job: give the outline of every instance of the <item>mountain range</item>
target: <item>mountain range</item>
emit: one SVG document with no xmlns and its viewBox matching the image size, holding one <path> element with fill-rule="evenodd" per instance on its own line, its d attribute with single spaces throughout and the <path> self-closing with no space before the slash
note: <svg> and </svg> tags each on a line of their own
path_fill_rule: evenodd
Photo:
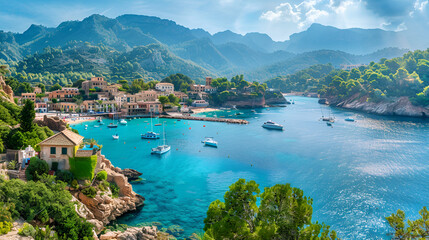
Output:
<svg viewBox="0 0 429 240">
<path fill-rule="evenodd" d="M 291 35 L 289 40 L 280 42 L 272 40 L 268 35 L 260 33 L 248 33 L 243 35 L 228 31 L 212 34 L 202 29 L 191 29 L 177 24 L 173 21 L 150 16 L 134 15 L 123 15 L 113 19 L 100 15 L 92 15 L 80 21 L 66 21 L 54 28 L 37 25 L 31 25 L 24 33 L 0 32 L 0 58 L 7 62 L 13 61 L 18 62 L 36 53 L 42 53 L 46 47 L 59 48 L 87 42 L 93 45 L 102 45 L 110 48 L 124 55 L 132 52 L 136 53 L 135 48 L 145 47 L 149 50 L 160 51 L 162 48 L 165 54 L 158 55 L 161 61 L 163 56 L 174 56 L 175 62 L 180 61 L 181 68 L 188 68 L 183 72 L 191 72 L 198 68 L 192 76 L 202 80 L 205 76 L 197 75 L 203 73 L 215 76 L 230 76 L 243 73 L 248 80 L 265 80 L 278 74 L 286 74 L 318 63 L 331 63 L 335 66 L 342 64 L 365 64 L 384 57 L 389 58 L 400 56 L 409 49 L 426 48 L 429 44 L 428 38 L 409 37 L 407 31 L 396 32 L 377 29 L 342 29 L 316 24 L 311 25 L 307 30 Z M 158 68 L 142 69 L 152 73 L 151 76 L 164 76 L 164 74 L 157 74 Z"/>
</svg>

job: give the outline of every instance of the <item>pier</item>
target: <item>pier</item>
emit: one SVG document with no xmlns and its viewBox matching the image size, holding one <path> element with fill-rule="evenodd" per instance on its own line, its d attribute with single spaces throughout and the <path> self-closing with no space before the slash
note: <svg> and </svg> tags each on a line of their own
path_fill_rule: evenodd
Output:
<svg viewBox="0 0 429 240">
<path fill-rule="evenodd" d="M 216 118 L 210 117 L 197 117 L 193 116 L 175 115 L 162 115 L 158 117 L 160 118 L 177 119 L 189 120 L 204 121 L 217 122 L 221 122 L 235 124 L 246 124 L 250 123 L 246 120 L 240 119 Z"/>
</svg>

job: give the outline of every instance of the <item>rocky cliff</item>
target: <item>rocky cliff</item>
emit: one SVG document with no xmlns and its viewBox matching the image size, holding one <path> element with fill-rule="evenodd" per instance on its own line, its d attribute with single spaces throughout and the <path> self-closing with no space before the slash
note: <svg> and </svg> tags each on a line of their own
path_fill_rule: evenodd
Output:
<svg viewBox="0 0 429 240">
<path fill-rule="evenodd" d="M 424 118 L 429 117 L 429 107 L 424 107 L 416 106 L 412 104 L 408 97 L 391 98 L 387 100 L 376 102 L 368 101 L 368 96 L 360 96 L 357 94 L 346 100 L 339 100 L 333 97 L 327 98 L 327 103 L 334 106 L 376 114 L 383 115 L 399 116 L 416 117 L 420 117 Z"/>
<path fill-rule="evenodd" d="M 14 103 L 13 94 L 13 92 L 12 88 L 5 83 L 3 76 L 0 76 L 0 99 L 5 100 L 9 102 Z"/>
<path fill-rule="evenodd" d="M 66 129 L 67 124 L 62 120 L 58 117 L 55 116 L 51 117 L 47 117 L 47 115 L 44 115 L 43 120 L 34 120 L 35 123 L 41 127 L 46 126 L 51 129 L 51 130 L 60 132 Z"/>
<path fill-rule="evenodd" d="M 127 230 L 123 232 L 117 231 L 112 232 L 108 232 L 104 234 L 99 237 L 100 240 L 141 240 L 168 239 L 170 238 L 164 234 L 166 233 L 162 233 L 158 231 L 156 226 L 152 226 L 150 227 L 145 227 L 141 228 L 137 227 L 128 228 Z"/>
<path fill-rule="evenodd" d="M 103 227 L 113 220 L 127 212 L 136 210 L 136 209 L 144 204 L 144 198 L 133 191 L 132 187 L 127 178 L 122 174 L 122 170 L 113 166 L 109 160 L 103 155 L 101 155 L 99 161 L 100 161 L 99 170 L 104 170 L 108 173 L 107 181 L 115 183 L 119 188 L 119 197 L 117 198 L 112 197 L 112 193 L 108 190 L 105 192 L 98 192 L 94 198 L 90 198 L 80 192 L 75 192 L 74 196 L 82 205 L 76 207 L 76 210 L 80 216 L 85 218 L 94 225 L 97 232 L 101 231 Z"/>
</svg>

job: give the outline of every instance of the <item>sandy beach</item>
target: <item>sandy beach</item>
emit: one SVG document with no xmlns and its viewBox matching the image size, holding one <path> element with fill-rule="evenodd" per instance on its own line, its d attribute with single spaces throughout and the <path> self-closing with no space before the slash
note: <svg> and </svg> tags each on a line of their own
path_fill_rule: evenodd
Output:
<svg viewBox="0 0 429 240">
<path fill-rule="evenodd" d="M 206 107 L 208 108 L 192 108 L 191 110 L 195 113 L 201 113 L 206 112 L 219 111 L 219 109 L 214 108 L 210 108 Z"/>
<path fill-rule="evenodd" d="M 97 120 L 96 119 L 95 117 L 77 117 L 75 118 L 66 118 L 64 121 L 69 124 L 77 124 L 89 121 Z"/>
</svg>

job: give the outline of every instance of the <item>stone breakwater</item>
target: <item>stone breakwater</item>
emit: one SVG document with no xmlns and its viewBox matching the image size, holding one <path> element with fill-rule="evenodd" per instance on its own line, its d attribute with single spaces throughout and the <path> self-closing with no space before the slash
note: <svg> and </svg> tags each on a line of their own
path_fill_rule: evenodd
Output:
<svg viewBox="0 0 429 240">
<path fill-rule="evenodd" d="M 175 115 L 176 116 L 163 115 L 165 116 L 160 116 L 160 118 L 176 119 L 191 120 L 202 121 L 221 122 L 235 124 L 246 124 L 250 123 L 246 120 L 240 119 L 217 118 L 207 117 L 186 116 L 181 115 L 183 116 Z"/>
</svg>

